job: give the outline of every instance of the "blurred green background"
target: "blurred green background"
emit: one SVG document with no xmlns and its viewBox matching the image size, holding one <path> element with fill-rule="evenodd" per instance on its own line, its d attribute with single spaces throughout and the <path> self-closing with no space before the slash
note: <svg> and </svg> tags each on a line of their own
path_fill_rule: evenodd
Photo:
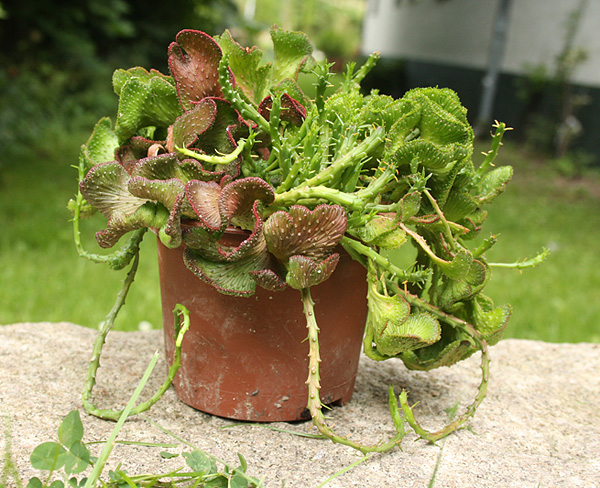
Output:
<svg viewBox="0 0 600 488">
<path fill-rule="evenodd" d="M 76 165 L 78 152 L 98 118 L 116 113 L 116 99 L 111 86 L 112 70 L 138 65 L 167 72 L 165 51 L 181 28 L 196 28 L 215 35 L 228 28 L 242 44 L 266 47 L 270 24 L 307 31 L 319 53 L 338 65 L 359 58 L 361 24 L 367 2 L 360 0 L 178 0 L 172 3 L 134 0 L 79 0 L 23 2 L 0 0 L 0 155 L 0 263 L 2 278 L 0 285 L 0 325 L 20 322 L 67 321 L 95 328 L 111 307 L 124 275 L 80 258 L 74 248 L 66 203 L 76 193 Z M 559 342 L 600 341 L 600 244 L 600 178 L 596 169 L 590 168 L 566 176 L 549 156 L 522 143 L 513 133 L 509 133 L 498 164 L 513 164 L 516 174 L 508 189 L 492 208 L 482 235 L 499 234 L 499 243 L 487 255 L 492 262 L 523 260 L 547 247 L 553 252 L 544 265 L 521 271 L 496 268 L 487 291 L 497 304 L 508 302 L 515 308 L 506 336 Z M 155 241 L 144 239 L 140 273 L 115 326 L 124 330 L 161 326 L 161 316 Z M 86 249 L 100 253 L 92 234 L 104 226 L 101 216 L 83 223 Z M 481 151 L 486 150 L 490 140 L 477 141 Z"/>
</svg>

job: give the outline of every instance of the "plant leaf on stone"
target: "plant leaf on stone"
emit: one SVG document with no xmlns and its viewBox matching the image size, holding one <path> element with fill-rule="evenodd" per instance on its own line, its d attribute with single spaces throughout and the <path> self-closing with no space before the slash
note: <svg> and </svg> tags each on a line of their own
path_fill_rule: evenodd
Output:
<svg viewBox="0 0 600 488">
<path fill-rule="evenodd" d="M 203 451 L 195 450 L 188 453 L 183 453 L 182 455 L 185 460 L 187 466 L 200 475 L 213 474 L 217 473 L 218 471 L 216 463 L 202 452 Z"/>
<path fill-rule="evenodd" d="M 83 425 L 78 411 L 73 410 L 64 418 L 59 427 L 58 432 L 58 436 L 59 440 L 63 445 L 68 446 L 75 442 L 81 441 L 83 437 Z"/>
<path fill-rule="evenodd" d="M 64 461 L 64 469 L 67 474 L 76 474 L 85 470 L 91 463 L 89 450 L 82 440 L 84 431 L 79 412 L 77 410 L 73 410 L 64 418 L 59 427 L 58 432 L 58 437 L 60 442 L 67 450 Z"/>
<path fill-rule="evenodd" d="M 49 472 L 49 478 L 55 471 L 63 470 L 66 475 L 81 473 L 92 464 L 89 450 L 83 441 L 83 427 L 78 410 L 72 410 L 63 420 L 58 429 L 58 442 L 49 441 L 38 445 L 33 451 L 30 457 L 31 465 L 35 468 Z M 44 486 L 38 478 L 32 478 L 28 484 L 29 488 L 38 488 Z M 50 486 L 65 486 L 62 481 L 56 480 Z"/>
<path fill-rule="evenodd" d="M 28 482 L 26 486 L 26 488 L 43 488 L 44 485 L 43 484 L 41 480 L 37 477 L 32 477 Z"/>
<path fill-rule="evenodd" d="M 68 453 L 65 460 L 65 472 L 71 474 L 77 474 L 82 472 L 90 466 L 91 462 L 91 458 L 90 453 L 86 445 L 80 440 L 72 443 L 69 447 Z"/>
</svg>

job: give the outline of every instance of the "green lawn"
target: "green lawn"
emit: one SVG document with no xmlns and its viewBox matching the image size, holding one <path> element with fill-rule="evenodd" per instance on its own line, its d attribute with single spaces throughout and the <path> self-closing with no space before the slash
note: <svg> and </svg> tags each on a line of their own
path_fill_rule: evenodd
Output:
<svg viewBox="0 0 600 488">
<path fill-rule="evenodd" d="M 73 135 L 74 142 L 51 152 L 39 151 L 34 155 L 0 170 L 0 221 L 4 230 L 0 237 L 0 265 L 3 271 L 0 289 L 0 324 L 28 321 L 67 321 L 94 327 L 102 320 L 112 305 L 125 274 L 124 270 L 116 272 L 103 265 L 93 263 L 79 257 L 73 243 L 72 227 L 66 205 L 76 192 L 76 170 L 68 166 L 76 163 L 79 143 L 86 140 L 87 134 Z M 124 329 L 136 329 L 141 321 L 147 321 L 158 327 L 161 323 L 160 300 L 155 242 L 148 236 L 142 245 L 143 254 L 136 282 L 115 326 Z M 104 253 L 96 244 L 92 234 L 103 226 L 103 218 L 99 216 L 89 221 L 83 221 L 86 248 L 92 252 Z M 29 179 L 30 174 L 36 174 L 36 179 Z"/>
<path fill-rule="evenodd" d="M 486 292 L 498 303 L 510 302 L 515 310 L 506 335 L 513 337 L 561 342 L 600 341 L 600 180 L 594 175 L 586 181 L 569 181 L 558 177 L 541 162 L 529 159 L 514 147 L 506 146 L 500 164 L 514 164 L 516 175 L 504 194 L 497 200 L 499 208 L 492 208 L 482 234 L 499 233 L 499 241 L 487 255 L 490 262 L 512 261 L 532 256 L 543 247 L 549 248 L 552 254 L 542 265 L 521 271 L 496 267 Z"/>
<path fill-rule="evenodd" d="M 497 164 L 514 164 L 516 172 L 513 182 L 492 208 L 481 237 L 497 234 L 500 241 L 487 254 L 491 262 L 510 261 L 531 257 L 546 246 L 553 252 L 544 265 L 521 271 L 495 268 L 486 292 L 499 304 L 509 301 L 515 310 L 506 336 L 559 342 L 600 341 L 600 244 L 600 180 L 595 177 L 583 182 L 566 181 L 558 177 L 541 162 L 527 157 L 516 146 L 506 145 Z M 93 327 L 103 319 L 113 302 L 124 275 L 78 257 L 73 243 L 66 203 L 76 190 L 76 171 L 68 166 L 76 162 L 78 145 L 86 139 L 86 134 L 72 134 L 68 140 L 48 145 L 51 149 L 45 149 L 0 168 L 0 219 L 3 231 L 0 235 L 0 265 L 3 271 L 0 287 L 0 324 L 30 321 L 67 321 Z M 156 245 L 151 235 L 144 240 L 140 271 L 128 300 L 116 324 L 117 329 L 136 330 L 141 322 L 150 322 L 155 328 L 160 326 L 161 318 L 156 259 Z M 101 252 L 93 238 L 93 232 L 102 227 L 102 218 L 85 222 L 86 246 L 91 252 Z"/>
</svg>

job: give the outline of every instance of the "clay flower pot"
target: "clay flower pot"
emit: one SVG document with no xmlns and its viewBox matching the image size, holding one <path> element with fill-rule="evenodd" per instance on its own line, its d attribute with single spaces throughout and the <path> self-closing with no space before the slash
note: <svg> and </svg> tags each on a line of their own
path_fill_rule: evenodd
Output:
<svg viewBox="0 0 600 488">
<path fill-rule="evenodd" d="M 175 391 L 181 401 L 204 412 L 227 418 L 250 421 L 291 421 L 311 418 L 307 410 L 307 388 L 308 352 L 306 323 L 299 291 L 291 288 L 272 293 L 258 286 L 255 295 L 245 298 L 225 295 L 198 279 L 185 265 L 183 259 L 184 246 L 174 249 L 167 248 L 158 240 L 158 252 L 166 352 L 168 360 L 172 361 L 174 350 L 174 327 L 172 310 L 178 302 L 189 309 L 191 324 L 183 342 L 182 363 L 174 382 Z M 354 387 L 367 312 L 365 268 L 343 252 L 336 270 L 328 280 L 314 287 L 312 291 L 320 333 L 321 365 L 321 399 L 324 404 L 342 405 L 350 400 Z"/>
</svg>

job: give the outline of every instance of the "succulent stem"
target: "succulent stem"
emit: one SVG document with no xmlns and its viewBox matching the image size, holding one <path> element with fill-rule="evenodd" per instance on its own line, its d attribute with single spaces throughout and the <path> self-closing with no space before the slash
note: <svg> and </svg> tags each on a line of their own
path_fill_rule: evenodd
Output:
<svg viewBox="0 0 600 488">
<path fill-rule="evenodd" d="M 362 210 L 375 199 L 381 190 L 393 177 L 393 170 L 386 169 L 379 177 L 374 180 L 365 188 L 353 193 L 349 193 L 325 186 L 320 185 L 316 186 L 300 186 L 280 194 L 276 194 L 274 202 L 272 204 L 273 207 L 284 206 L 288 206 L 292 204 L 316 204 L 321 200 L 325 200 L 329 203 L 341 204 L 350 210 Z"/>
<path fill-rule="evenodd" d="M 196 152 L 188 149 L 175 146 L 176 151 L 184 155 L 195 159 L 201 161 L 213 164 L 224 165 L 231 163 L 241 154 L 247 144 L 252 144 L 254 138 L 254 134 L 252 134 L 246 139 L 240 139 L 236 148 L 229 154 L 218 156 L 212 156 Z"/>
<path fill-rule="evenodd" d="M 502 139 L 505 132 L 513 129 L 505 125 L 507 124 L 495 121 L 494 127 L 495 131 L 493 135 L 491 150 L 484 154 L 486 157 L 474 175 L 474 179 L 477 183 L 482 178 L 490 166 L 493 166 L 494 161 L 498 155 L 499 149 L 502 145 Z"/>
<path fill-rule="evenodd" d="M 478 331 L 476 331 L 472 325 L 465 323 L 460 325 L 461 330 L 467 332 L 476 343 L 481 352 L 481 359 L 480 368 L 482 372 L 482 377 L 476 397 L 463 414 L 436 432 L 430 432 L 421 427 L 415 418 L 412 409 L 408 403 L 407 393 L 404 389 L 399 397 L 401 407 L 404 413 L 406 420 L 413 430 L 423 439 L 434 443 L 439 440 L 460 428 L 467 420 L 475 415 L 476 411 L 487 395 L 487 387 L 489 380 L 489 371 L 490 359 L 487 342 L 483 339 Z"/>
<path fill-rule="evenodd" d="M 457 244 L 455 239 L 452 233 L 449 223 L 434 197 L 431 194 L 426 188 L 423 192 L 426 196 L 432 205 L 436 213 L 439 217 L 444 226 L 445 234 L 449 244 L 452 250 L 456 250 Z"/>
<path fill-rule="evenodd" d="M 426 280 L 428 273 L 417 271 L 411 272 L 404 270 L 393 264 L 386 258 L 370 247 L 354 239 L 345 236 L 341 239 L 340 243 L 346 250 L 363 255 L 374 262 L 380 267 L 384 269 L 392 276 L 394 280 L 416 282 Z"/>
<path fill-rule="evenodd" d="M 230 80 L 229 67 L 229 56 L 225 53 L 220 60 L 218 68 L 219 78 L 219 83 L 225 97 L 240 114 L 243 118 L 252 120 L 256 122 L 260 129 L 267 133 L 270 133 L 270 124 L 265 118 L 261 116 L 254 106 L 244 100 L 241 94 L 237 92 Z"/>
<path fill-rule="evenodd" d="M 112 328 L 119 312 L 124 303 L 138 268 L 139 258 L 139 253 L 136 253 L 133 263 L 117 296 L 115 303 L 108 314 L 105 320 L 101 325 L 93 346 L 92 357 L 88 366 L 82 397 L 82 403 L 86 411 L 91 415 L 108 420 L 118 421 L 124 410 L 102 409 L 95 406 L 91 400 L 93 389 L 96 383 L 97 371 L 100 365 L 100 359 L 107 335 Z M 158 401 L 170 386 L 181 363 L 181 347 L 184 334 L 189 327 L 189 313 L 186 308 L 178 304 L 174 309 L 176 345 L 175 356 L 165 381 L 154 395 L 148 400 L 141 403 L 130 411 L 129 415 L 136 415 L 147 410 Z"/>
<path fill-rule="evenodd" d="M 439 265 L 445 264 L 449 266 L 450 262 L 443 259 L 436 255 L 427 243 L 424 237 L 412 230 L 402 223 L 400 223 L 400 227 L 417 242 L 420 247 L 425 253 L 431 257 L 431 259 Z"/>
<path fill-rule="evenodd" d="M 348 446 L 363 453 L 376 452 L 387 452 L 400 444 L 405 434 L 403 421 L 392 390 L 389 402 L 390 410 L 397 434 L 386 442 L 371 446 L 366 446 L 335 434 L 333 430 L 328 426 L 322 411 L 322 405 L 320 397 L 320 377 L 319 368 L 321 363 L 319 344 L 319 330 L 314 313 L 314 304 L 310 292 L 310 288 L 303 288 L 301 293 L 305 316 L 307 321 L 309 352 L 309 371 L 306 383 L 308 387 L 308 400 L 307 407 L 310 412 L 313 423 L 322 435 L 336 443 Z"/>
<path fill-rule="evenodd" d="M 312 200 L 315 204 L 320 200 L 325 200 L 332 203 L 340 204 L 354 210 L 362 209 L 363 200 L 352 194 L 324 186 L 315 186 L 313 187 L 300 187 L 295 189 L 275 196 L 275 200 L 270 206 L 275 207 L 288 206 L 292 204 L 306 203 Z"/>
<path fill-rule="evenodd" d="M 422 299 L 396 286 L 396 291 L 404 297 L 411 305 L 422 309 L 430 313 L 440 320 L 446 323 L 452 327 L 458 329 L 467 334 L 474 343 L 481 351 L 481 359 L 480 368 L 482 372 L 482 377 L 477 394 L 474 400 L 467 408 L 464 414 L 454 420 L 443 428 L 436 432 L 429 432 L 422 428 L 416 420 L 407 399 L 407 394 L 404 390 L 399 397 L 401 407 L 408 423 L 420 437 L 431 442 L 435 442 L 453 432 L 463 425 L 469 418 L 473 417 L 477 409 L 486 397 L 489 378 L 489 369 L 490 359 L 487 343 L 473 325 L 465 321 L 445 312 Z"/>
<path fill-rule="evenodd" d="M 360 86 L 360 84 L 364 79 L 367 74 L 371 71 L 376 64 L 380 58 L 380 52 L 374 52 L 370 54 L 370 55 L 362 66 L 346 80 L 344 88 L 347 90 L 351 89 L 351 84 L 354 84 L 356 86 Z"/>
<path fill-rule="evenodd" d="M 498 267 L 511 268 L 522 269 L 526 268 L 533 267 L 541 263 L 547 258 L 550 253 L 549 249 L 543 247 L 542 251 L 532 258 L 512 263 L 488 263 L 489 266 Z"/>
<path fill-rule="evenodd" d="M 302 192 L 308 187 L 312 187 L 327 184 L 331 187 L 331 182 L 346 168 L 356 164 L 356 162 L 367 157 L 378 147 L 383 143 L 384 139 L 383 137 L 385 132 L 383 127 L 377 127 L 370 135 L 338 159 L 332 162 L 329 166 L 313 177 L 303 182 L 300 188 L 296 188 L 283 193 L 278 189 L 283 198 L 290 198 L 291 196 Z M 289 195 L 285 197 L 282 195 Z"/>
</svg>

